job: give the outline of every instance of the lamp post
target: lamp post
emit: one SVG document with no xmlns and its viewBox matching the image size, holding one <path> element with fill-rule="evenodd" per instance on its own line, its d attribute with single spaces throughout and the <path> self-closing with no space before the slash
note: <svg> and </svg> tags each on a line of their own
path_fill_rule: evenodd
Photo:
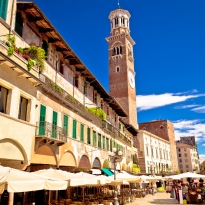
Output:
<svg viewBox="0 0 205 205">
<path fill-rule="evenodd" d="M 62 60 L 67 58 L 69 55 L 65 55 L 67 56 L 64 56 L 58 60 L 56 62 L 56 70 L 55 81 L 55 85 L 56 83 L 57 78 L 58 66 L 58 62 Z"/>
<path fill-rule="evenodd" d="M 120 150 L 118 150 L 114 147 L 112 150 L 112 152 L 109 151 L 108 154 L 108 160 L 112 163 L 114 164 L 114 180 L 116 180 L 116 164 L 122 161 L 123 157 L 122 154 L 123 156 L 123 152 Z M 118 199 L 117 196 L 117 186 L 115 186 L 114 195 L 114 205 L 119 205 Z"/>
</svg>

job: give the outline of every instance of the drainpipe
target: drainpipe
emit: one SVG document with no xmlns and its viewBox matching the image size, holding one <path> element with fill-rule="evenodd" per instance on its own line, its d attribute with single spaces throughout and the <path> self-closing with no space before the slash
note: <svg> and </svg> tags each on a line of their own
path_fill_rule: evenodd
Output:
<svg viewBox="0 0 205 205">
<path fill-rule="evenodd" d="M 14 17 L 14 7 L 16 0 L 13 0 L 12 5 L 11 16 L 10 21 L 10 25 L 9 34 L 11 34 L 12 30 L 13 19 Z"/>
</svg>

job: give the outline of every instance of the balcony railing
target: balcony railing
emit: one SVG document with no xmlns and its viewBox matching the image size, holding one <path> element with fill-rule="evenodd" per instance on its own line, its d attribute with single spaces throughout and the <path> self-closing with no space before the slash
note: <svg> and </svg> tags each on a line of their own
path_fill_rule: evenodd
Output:
<svg viewBox="0 0 205 205">
<path fill-rule="evenodd" d="M 113 137 L 117 137 L 116 136 L 120 138 L 124 141 L 128 143 L 130 146 L 131 144 L 131 140 L 129 139 L 124 135 L 116 128 L 109 123 L 105 121 L 102 121 L 102 125 L 104 129 L 108 130 L 109 132 L 113 134 Z"/>
<path fill-rule="evenodd" d="M 67 130 L 66 130 L 51 123 L 44 121 L 39 121 L 41 122 L 37 122 L 36 135 L 37 136 L 45 137 L 61 141 L 66 142 L 67 142 Z"/>
</svg>

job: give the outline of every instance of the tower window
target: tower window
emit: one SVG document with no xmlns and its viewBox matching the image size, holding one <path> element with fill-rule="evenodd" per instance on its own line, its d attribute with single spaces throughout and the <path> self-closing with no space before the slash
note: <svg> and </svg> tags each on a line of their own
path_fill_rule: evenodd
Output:
<svg viewBox="0 0 205 205">
<path fill-rule="evenodd" d="M 117 67 L 116 70 L 116 72 L 120 72 L 120 67 Z"/>
<path fill-rule="evenodd" d="M 113 50 L 113 55 L 117 55 L 122 54 L 122 47 L 120 46 L 118 47 L 114 47 Z"/>
<path fill-rule="evenodd" d="M 123 17 L 122 16 L 121 21 L 121 22 L 124 27 L 125 23 L 125 18 Z"/>
<path fill-rule="evenodd" d="M 118 18 L 115 18 L 115 27 L 119 26 L 118 25 Z"/>
</svg>

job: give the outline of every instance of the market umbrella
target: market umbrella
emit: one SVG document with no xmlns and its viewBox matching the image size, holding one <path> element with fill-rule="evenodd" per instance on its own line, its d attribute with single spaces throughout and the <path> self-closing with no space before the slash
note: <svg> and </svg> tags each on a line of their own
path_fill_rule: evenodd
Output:
<svg viewBox="0 0 205 205">
<path fill-rule="evenodd" d="M 190 178 L 204 178 L 205 180 L 205 175 L 193 173 L 191 172 L 185 172 L 187 173 L 183 173 L 176 175 L 167 176 L 166 178 L 169 179 L 169 178 L 171 179 L 175 179 Z"/>
<path fill-rule="evenodd" d="M 51 169 L 45 169 L 34 172 L 36 174 L 50 178 L 55 178 L 60 180 L 64 180 L 68 181 L 68 186 L 76 187 L 77 186 L 97 186 L 98 184 L 98 180 L 94 176 L 90 174 L 86 175 L 86 172 L 85 174 L 81 173 L 77 173 L 77 174 L 61 170 L 54 169 L 50 168 Z"/>
<path fill-rule="evenodd" d="M 46 189 L 49 190 L 62 190 L 67 188 L 67 181 L 53 179 L 49 179 L 45 177 L 42 177 L 38 175 L 31 173 L 11 168 L 7 167 L 0 166 L 0 193 L 2 193 L 6 188 L 8 192 L 24 192 L 40 190 Z"/>
</svg>

